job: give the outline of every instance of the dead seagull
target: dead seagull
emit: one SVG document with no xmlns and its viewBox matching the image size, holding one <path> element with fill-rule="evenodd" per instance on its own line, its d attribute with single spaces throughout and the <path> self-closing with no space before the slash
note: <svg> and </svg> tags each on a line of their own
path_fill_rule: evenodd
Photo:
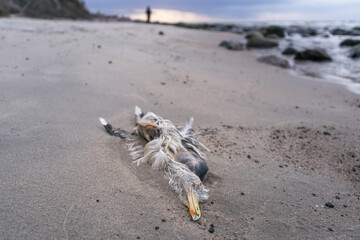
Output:
<svg viewBox="0 0 360 240">
<path fill-rule="evenodd" d="M 200 219 L 201 214 L 198 202 L 205 202 L 208 198 L 208 191 L 202 183 L 208 171 L 205 154 L 199 149 L 201 148 L 210 151 L 195 138 L 200 135 L 213 134 L 215 132 L 205 132 L 195 133 L 192 128 L 193 122 L 193 118 L 189 118 L 184 127 L 177 127 L 169 120 L 163 118 L 151 112 L 145 113 L 136 105 L 135 109 L 136 125 L 134 133 L 144 138 L 148 141 L 144 147 L 131 138 L 130 134 L 123 130 L 119 129 L 115 129 L 102 118 L 98 118 L 109 134 L 131 141 L 128 145 L 128 149 L 132 158 L 136 164 L 147 163 L 151 165 L 153 169 L 164 171 L 169 181 L 170 187 L 178 194 L 180 199 L 188 208 L 193 220 L 196 221 Z"/>
</svg>

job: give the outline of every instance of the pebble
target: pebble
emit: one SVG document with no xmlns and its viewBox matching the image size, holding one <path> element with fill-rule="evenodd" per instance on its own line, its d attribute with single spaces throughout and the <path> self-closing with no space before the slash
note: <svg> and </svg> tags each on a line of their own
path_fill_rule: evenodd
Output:
<svg viewBox="0 0 360 240">
<path fill-rule="evenodd" d="M 247 155 L 247 158 L 250 159 L 251 159 L 251 155 Z"/>
<path fill-rule="evenodd" d="M 334 208 L 334 205 L 332 203 L 328 202 L 326 202 L 325 205 L 326 206 L 330 208 Z"/>
<path fill-rule="evenodd" d="M 342 198 L 338 195 L 334 198 L 339 199 L 340 199 Z"/>
<path fill-rule="evenodd" d="M 99 199 L 97 199 L 96 202 L 99 202 Z"/>
<path fill-rule="evenodd" d="M 245 195 L 245 193 L 243 192 L 241 192 L 241 195 Z"/>
<path fill-rule="evenodd" d="M 166 219 L 162 219 L 162 222 L 166 222 Z"/>
<path fill-rule="evenodd" d="M 335 231 L 330 227 L 327 229 L 332 232 L 333 231 Z"/>
<path fill-rule="evenodd" d="M 159 230 L 159 226 L 155 226 L 155 230 Z"/>
<path fill-rule="evenodd" d="M 158 35 L 159 34 L 160 35 L 164 35 L 164 32 L 163 31 L 159 31 Z"/>
<path fill-rule="evenodd" d="M 210 227 L 214 228 L 214 224 L 210 224 Z"/>
<path fill-rule="evenodd" d="M 214 233 L 214 228 L 212 227 L 210 227 L 208 231 L 211 233 Z"/>
<path fill-rule="evenodd" d="M 323 134 L 326 135 L 331 136 L 331 133 L 324 131 Z"/>
<path fill-rule="evenodd" d="M 212 204 L 214 204 L 216 202 L 212 200 L 211 203 Z"/>
</svg>

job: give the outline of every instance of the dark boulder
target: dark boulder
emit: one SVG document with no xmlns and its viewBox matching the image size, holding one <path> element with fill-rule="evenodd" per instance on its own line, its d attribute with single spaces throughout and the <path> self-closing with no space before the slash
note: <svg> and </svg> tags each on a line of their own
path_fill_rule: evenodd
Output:
<svg viewBox="0 0 360 240">
<path fill-rule="evenodd" d="M 282 54 L 285 55 L 295 55 L 298 51 L 295 49 L 291 47 L 287 47 L 283 52 L 282 50 Z"/>
<path fill-rule="evenodd" d="M 295 59 L 298 60 L 307 60 L 320 62 L 323 61 L 331 61 L 332 59 L 327 53 L 324 49 L 318 48 L 314 48 L 316 49 L 306 49 L 305 51 L 299 52 L 295 55 Z"/>
<path fill-rule="evenodd" d="M 222 41 L 219 45 L 219 46 L 224 47 L 230 50 L 244 50 L 245 48 L 244 44 L 240 42 L 226 41 Z"/>
<path fill-rule="evenodd" d="M 360 45 L 357 45 L 351 49 L 349 57 L 354 58 L 352 59 L 359 58 L 360 58 Z"/>
<path fill-rule="evenodd" d="M 356 36 L 360 36 L 360 31 L 356 30 L 357 29 L 350 30 L 338 28 L 331 30 L 331 34 L 336 35 L 341 35 Z"/>
<path fill-rule="evenodd" d="M 4 7 L 0 5 L 0 17 L 7 16 L 8 15 L 7 11 L 3 8 Z"/>
<path fill-rule="evenodd" d="M 275 41 L 270 39 L 264 38 L 252 38 L 247 41 L 247 48 L 271 48 L 276 47 L 278 46 L 278 42 Z"/>
<path fill-rule="evenodd" d="M 257 60 L 260 62 L 266 63 L 272 65 L 284 68 L 290 68 L 290 64 L 289 64 L 288 60 L 285 59 L 278 56 L 272 55 L 268 55 L 270 56 L 263 56 L 258 58 Z"/>
<path fill-rule="evenodd" d="M 354 46 L 360 44 L 360 40 L 350 39 L 347 39 L 343 40 L 340 44 L 340 46 Z"/>
<path fill-rule="evenodd" d="M 263 34 L 261 32 L 255 31 L 253 31 L 249 33 L 244 37 L 247 39 L 262 38 L 264 38 Z"/>
<path fill-rule="evenodd" d="M 270 26 L 265 28 L 264 27 L 263 32 L 265 37 L 266 37 L 273 34 L 277 35 L 280 38 L 284 38 L 285 34 L 284 33 L 284 28 L 279 26 Z"/>
<path fill-rule="evenodd" d="M 289 35 L 298 34 L 299 34 L 303 37 L 307 37 L 316 36 L 318 33 L 316 29 L 308 27 L 301 26 L 297 25 L 293 25 L 293 26 L 288 27 L 287 31 Z"/>
</svg>

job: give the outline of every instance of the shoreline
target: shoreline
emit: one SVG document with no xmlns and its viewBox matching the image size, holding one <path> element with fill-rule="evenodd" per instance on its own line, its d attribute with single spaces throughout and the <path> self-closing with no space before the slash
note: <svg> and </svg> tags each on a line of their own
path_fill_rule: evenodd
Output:
<svg viewBox="0 0 360 240">
<path fill-rule="evenodd" d="M 159 239 L 237 238 L 258 239 L 290 239 L 298 237 L 305 239 L 358 238 L 359 210 L 360 134 L 360 97 L 339 85 L 293 76 L 284 69 L 257 62 L 255 54 L 249 51 L 232 52 L 217 46 L 221 41 L 236 36 L 232 34 L 184 29 L 168 26 L 131 23 L 108 23 L 81 21 L 53 21 L 22 19 L 0 20 L 0 48 L 6 58 L 0 59 L 0 150 L 1 154 L 0 195 L 0 235 L 8 239 L 27 238 L 60 238 Z M 210 171 L 203 184 L 210 190 L 210 200 L 200 205 L 202 217 L 199 223 L 191 222 L 187 209 L 170 189 L 162 173 L 152 170 L 148 165 L 134 166 L 122 140 L 107 135 L 98 120 L 100 116 L 115 126 L 130 131 L 134 128 L 134 105 L 168 119 L 177 125 L 183 125 L 188 117 L 193 116 L 195 130 L 215 130 L 219 134 L 199 138 L 210 150 L 207 161 Z M 214 225 L 215 232 L 209 233 L 210 224 Z M 334 208 L 326 207 L 327 202 L 333 203 Z"/>
</svg>

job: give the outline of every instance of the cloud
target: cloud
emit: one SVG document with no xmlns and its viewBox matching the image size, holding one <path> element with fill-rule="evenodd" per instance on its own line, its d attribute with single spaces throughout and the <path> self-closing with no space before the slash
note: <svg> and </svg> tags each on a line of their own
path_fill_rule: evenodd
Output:
<svg viewBox="0 0 360 240">
<path fill-rule="evenodd" d="M 219 21 L 215 18 L 213 18 L 205 15 L 182 11 L 167 9 L 152 9 L 151 20 L 151 21 L 156 22 L 156 21 L 161 22 L 172 23 L 185 22 L 189 23 L 208 22 L 212 22 Z M 133 13 L 129 15 L 131 19 L 136 20 L 141 20 L 145 21 L 146 19 L 146 15 L 144 9 L 136 9 Z"/>
</svg>

